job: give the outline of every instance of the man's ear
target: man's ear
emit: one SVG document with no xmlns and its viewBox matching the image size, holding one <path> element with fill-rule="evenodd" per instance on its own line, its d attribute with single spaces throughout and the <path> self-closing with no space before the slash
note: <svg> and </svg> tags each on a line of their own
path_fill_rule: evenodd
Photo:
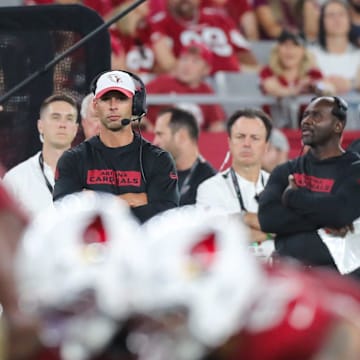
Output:
<svg viewBox="0 0 360 360">
<path fill-rule="evenodd" d="M 337 121 L 337 123 L 335 125 L 335 132 L 338 133 L 342 133 L 344 128 L 343 122 Z"/>
<path fill-rule="evenodd" d="M 39 134 L 41 134 L 42 136 L 43 132 L 43 123 L 41 119 L 38 119 L 37 123 L 37 127 Z"/>
<path fill-rule="evenodd" d="M 172 137 L 173 141 L 177 143 L 178 144 L 183 144 L 186 139 L 186 129 L 184 128 L 179 128 L 181 129 L 177 129 L 176 131 L 172 133 Z"/>
<path fill-rule="evenodd" d="M 266 141 L 266 144 L 264 153 L 265 153 L 269 152 L 272 148 L 272 146 L 269 141 Z"/>
<path fill-rule="evenodd" d="M 93 98 L 92 103 L 92 108 L 97 115 L 97 106 L 98 102 L 96 101 L 99 101 L 95 98 Z"/>
</svg>

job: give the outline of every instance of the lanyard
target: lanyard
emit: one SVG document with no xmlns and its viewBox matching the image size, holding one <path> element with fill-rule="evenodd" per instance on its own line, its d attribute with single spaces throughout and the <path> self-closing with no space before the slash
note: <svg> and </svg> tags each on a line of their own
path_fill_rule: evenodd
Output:
<svg viewBox="0 0 360 360">
<path fill-rule="evenodd" d="M 230 173 L 234 188 L 238 199 L 241 210 L 247 212 L 247 210 L 245 207 L 240 188 L 235 172 L 231 166 L 230 171 Z M 261 181 L 264 188 L 264 179 L 261 173 Z"/>
<path fill-rule="evenodd" d="M 180 196 L 184 195 L 189 189 L 190 187 L 190 181 L 196 168 L 200 162 L 200 160 L 198 157 L 192 166 L 182 185 L 180 189 Z"/>
<path fill-rule="evenodd" d="M 41 171 L 45 181 L 47 187 L 51 194 L 53 193 L 53 187 L 49 181 L 45 174 L 44 167 L 44 161 L 42 151 L 39 156 L 39 163 Z"/>
</svg>

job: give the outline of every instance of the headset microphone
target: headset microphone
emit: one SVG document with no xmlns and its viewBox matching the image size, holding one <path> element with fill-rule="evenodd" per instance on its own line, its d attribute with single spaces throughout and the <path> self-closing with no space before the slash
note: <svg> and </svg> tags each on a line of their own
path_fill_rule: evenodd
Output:
<svg viewBox="0 0 360 360">
<path fill-rule="evenodd" d="M 136 117 L 132 119 L 126 118 L 122 119 L 121 122 L 122 125 L 125 126 L 129 125 L 130 123 L 141 119 L 138 117 Z"/>
<path fill-rule="evenodd" d="M 131 123 L 131 119 L 125 118 L 121 120 L 121 124 L 124 126 L 126 126 L 130 124 Z"/>
</svg>

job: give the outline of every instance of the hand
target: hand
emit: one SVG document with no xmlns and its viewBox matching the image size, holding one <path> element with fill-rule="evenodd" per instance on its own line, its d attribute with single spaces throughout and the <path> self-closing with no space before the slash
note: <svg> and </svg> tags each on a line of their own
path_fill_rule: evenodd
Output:
<svg viewBox="0 0 360 360">
<path fill-rule="evenodd" d="M 248 212 L 244 212 L 242 215 L 243 222 L 249 227 L 256 230 L 260 230 L 260 225 L 257 214 L 255 213 Z"/>
<path fill-rule="evenodd" d="M 297 187 L 294 176 L 291 174 L 290 176 L 289 174 L 288 180 L 289 182 L 288 189 L 296 190 L 298 189 L 298 185 Z"/>
<path fill-rule="evenodd" d="M 130 207 L 135 207 L 142 206 L 148 204 L 147 194 L 145 193 L 125 193 L 127 194 L 118 195 L 121 199 L 126 201 Z"/>
<path fill-rule="evenodd" d="M 266 240 L 268 240 L 268 235 L 265 233 L 259 230 L 256 230 L 252 228 L 250 228 L 250 238 L 249 236 L 250 243 L 254 243 L 255 242 L 259 244 Z"/>
<path fill-rule="evenodd" d="M 334 236 L 341 237 L 345 237 L 349 231 L 350 232 L 352 233 L 354 232 L 354 228 L 353 224 L 349 224 L 351 225 L 347 225 L 338 229 L 332 228 L 325 228 L 325 232 Z"/>
<path fill-rule="evenodd" d="M 300 80 L 297 86 L 298 92 L 298 94 L 310 93 L 313 92 L 313 84 L 310 78 L 309 77 L 305 77 L 305 78 Z"/>
<path fill-rule="evenodd" d="M 282 196 L 282 202 L 286 207 L 286 199 L 285 194 L 290 190 L 296 190 L 298 189 L 298 185 L 297 187 L 294 176 L 291 174 L 290 176 L 289 174 L 288 181 L 289 181 L 288 185 L 285 189 Z"/>
<path fill-rule="evenodd" d="M 335 95 L 336 91 L 336 89 L 334 85 L 328 81 L 322 80 L 318 81 L 313 84 L 313 92 L 318 96 L 330 96 Z"/>
<path fill-rule="evenodd" d="M 352 90 L 352 85 L 351 80 L 345 78 L 341 76 L 333 75 L 331 76 L 330 76 L 326 79 L 332 84 L 333 84 L 336 90 L 336 93 L 341 94 L 347 93 L 348 92 Z"/>
</svg>

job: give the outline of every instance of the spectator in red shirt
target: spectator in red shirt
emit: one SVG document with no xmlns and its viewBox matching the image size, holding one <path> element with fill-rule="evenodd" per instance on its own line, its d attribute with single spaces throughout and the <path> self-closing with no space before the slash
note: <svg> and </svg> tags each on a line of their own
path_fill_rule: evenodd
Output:
<svg viewBox="0 0 360 360">
<path fill-rule="evenodd" d="M 301 1 L 295 0 L 253 0 L 253 6 L 256 14 L 262 39 L 276 39 L 284 29 L 294 31 L 300 31 L 302 28 L 302 21 L 301 12 L 302 8 Z"/>
<path fill-rule="evenodd" d="M 237 24 L 248 40 L 258 40 L 259 36 L 258 27 L 256 17 L 252 6 L 248 0 L 202 0 L 201 5 L 202 8 L 210 7 L 215 8 L 219 11 L 226 12 L 226 14 L 233 18 L 234 22 Z"/>
<path fill-rule="evenodd" d="M 165 0 L 151 0 L 149 1 L 150 11 L 150 15 L 154 15 L 159 12 L 164 11 L 166 8 Z"/>
<path fill-rule="evenodd" d="M 220 70 L 227 71 L 239 71 L 242 65 L 254 67 L 257 64 L 254 56 L 250 50 L 248 42 L 240 32 L 232 19 L 228 16 L 210 8 L 200 9 L 200 0 L 167 0 L 167 12 L 163 12 L 158 14 L 152 18 L 153 33 L 151 37 L 156 60 L 159 65 L 159 69 L 163 72 L 168 72 L 174 69 L 177 58 L 181 52 L 182 47 L 187 46 L 192 41 L 203 42 L 210 48 L 213 54 L 213 73 Z"/>
<path fill-rule="evenodd" d="M 272 106 L 270 111 L 272 116 L 279 126 L 287 126 L 287 123 L 292 115 L 289 114 L 289 106 L 293 101 L 288 104 L 281 100 L 307 93 L 332 93 L 333 89 L 330 84 L 324 81 L 321 71 L 315 67 L 313 60 L 305 46 L 305 41 L 300 35 L 284 30 L 278 39 L 278 42 L 271 54 L 269 64 L 262 69 L 260 73 L 260 82 L 263 92 L 268 95 L 272 95 L 280 99 L 278 104 Z"/>
<path fill-rule="evenodd" d="M 119 41 L 121 49 L 119 68 L 127 70 L 140 76 L 144 82 L 147 82 L 147 75 L 152 74 L 155 66 L 154 55 L 150 38 L 151 32 L 149 25 L 148 18 L 150 10 L 149 8 L 149 4 L 145 1 L 131 12 L 125 17 L 119 20 L 111 30 L 111 34 Z M 129 7 L 133 0 L 128 0 L 116 9 L 117 12 Z"/>
<path fill-rule="evenodd" d="M 204 81 L 204 80 L 211 70 L 212 54 L 206 46 L 200 43 L 193 42 L 187 47 L 183 49 L 178 61 L 173 75 L 166 74 L 160 75 L 147 84 L 147 94 L 213 94 L 214 92 L 210 85 Z M 197 119 L 200 129 L 210 131 L 220 131 L 224 130 L 224 124 L 225 114 L 221 106 L 217 104 L 203 105 L 193 104 L 182 104 L 176 103 L 175 105 L 193 113 Z M 157 105 L 149 106 L 147 114 L 147 118 L 153 125 L 159 110 L 170 105 Z"/>
<path fill-rule="evenodd" d="M 166 6 L 165 5 L 165 1 L 167 0 L 147 0 L 146 2 L 148 3 L 150 10 L 150 15 L 155 15 L 157 12 L 164 11 Z M 125 0 L 109 0 L 112 4 L 113 8 L 115 8 L 127 1 Z M 96 1 L 98 0 L 93 0 Z"/>
</svg>

